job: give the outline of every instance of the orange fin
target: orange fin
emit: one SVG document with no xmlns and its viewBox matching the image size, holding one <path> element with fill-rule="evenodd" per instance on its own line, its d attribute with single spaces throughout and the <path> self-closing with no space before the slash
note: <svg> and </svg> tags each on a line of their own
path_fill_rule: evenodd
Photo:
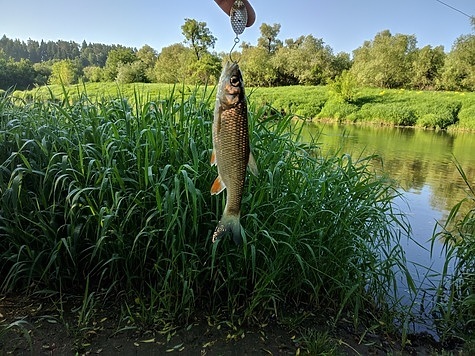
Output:
<svg viewBox="0 0 475 356">
<path fill-rule="evenodd" d="M 221 193 L 226 187 L 222 181 L 220 176 L 218 174 L 218 176 L 213 183 L 211 187 L 211 194 L 214 195 Z"/>
<path fill-rule="evenodd" d="M 216 152 L 214 148 L 213 148 L 211 156 L 210 161 L 211 166 L 213 166 L 217 164 L 216 161 Z"/>
</svg>

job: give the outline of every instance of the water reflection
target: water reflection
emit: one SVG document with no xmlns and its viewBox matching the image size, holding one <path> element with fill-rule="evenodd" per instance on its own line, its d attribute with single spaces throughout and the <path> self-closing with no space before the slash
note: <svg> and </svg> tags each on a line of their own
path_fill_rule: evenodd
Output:
<svg viewBox="0 0 475 356">
<path fill-rule="evenodd" d="M 399 128 L 328 124 L 310 124 L 303 130 L 304 138 L 316 137 L 321 146 L 322 154 L 349 154 L 355 157 L 365 157 L 375 154 L 381 159 L 374 159 L 373 167 L 380 174 L 385 174 L 398 182 L 402 196 L 394 201 L 400 209 L 405 214 L 412 228 L 412 239 L 402 240 L 411 274 L 419 288 L 424 291 L 424 296 L 418 296 L 418 303 L 426 309 L 430 311 L 431 295 L 439 282 L 439 275 L 444 267 L 443 244 L 435 244 L 431 255 L 430 239 L 438 222 L 443 224 L 452 207 L 465 197 L 467 188 L 454 163 L 455 159 L 459 162 L 471 183 L 475 184 L 475 133 L 452 133 L 405 128 Z M 434 335 L 432 321 L 427 318 L 413 323 L 413 332 L 427 331 Z M 405 295 L 407 288 L 402 277 L 398 286 L 400 297 L 410 302 L 409 296 Z"/>
<path fill-rule="evenodd" d="M 474 183 L 475 169 L 475 133 L 450 133 L 443 131 L 432 131 L 419 129 L 329 124 L 311 124 L 304 131 L 304 135 L 316 137 L 321 146 L 323 154 L 348 153 L 354 156 L 362 156 L 376 154 L 381 157 L 381 161 L 375 161 L 375 168 L 395 179 L 404 191 L 413 194 L 421 193 L 426 187 L 431 192 L 428 197 L 428 202 L 433 209 L 445 214 L 466 195 L 466 186 L 454 163 L 454 158 L 460 163 L 469 179 Z M 422 208 L 421 204 L 425 205 L 426 201 L 411 206 L 412 210 Z"/>
</svg>

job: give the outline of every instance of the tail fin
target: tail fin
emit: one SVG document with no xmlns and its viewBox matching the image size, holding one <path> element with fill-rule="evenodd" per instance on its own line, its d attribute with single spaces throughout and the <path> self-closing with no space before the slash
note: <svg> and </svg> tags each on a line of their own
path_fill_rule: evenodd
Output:
<svg viewBox="0 0 475 356">
<path fill-rule="evenodd" d="M 238 245 L 242 244 L 241 228 L 240 221 L 240 215 L 230 215 L 225 212 L 222 217 L 215 229 L 213 234 L 212 241 L 215 242 L 221 238 L 228 233 L 232 234 L 234 242 Z"/>
</svg>

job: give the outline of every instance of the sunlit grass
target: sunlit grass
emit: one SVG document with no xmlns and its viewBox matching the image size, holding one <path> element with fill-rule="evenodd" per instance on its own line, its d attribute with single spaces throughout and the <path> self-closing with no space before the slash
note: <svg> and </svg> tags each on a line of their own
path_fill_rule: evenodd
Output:
<svg viewBox="0 0 475 356">
<path fill-rule="evenodd" d="M 249 323 L 303 310 L 327 312 L 335 323 L 342 318 L 350 318 L 357 326 L 364 320 L 374 325 L 390 327 L 400 306 L 395 286 L 398 278 L 409 278 L 407 285 L 412 286 L 398 238 L 410 228 L 391 202 L 398 194 L 391 181 L 375 175 L 370 167 L 371 157 L 355 158 L 348 155 L 320 156 L 318 144 L 311 142 L 303 143 L 297 126 L 290 124 L 291 116 L 270 112 L 266 106 L 251 105 L 252 148 L 260 170 L 260 177 L 249 177 L 242 204 L 242 223 L 246 232 L 246 242 L 240 247 L 226 239 L 212 245 L 210 236 L 224 207 L 224 196 L 212 197 L 208 191 L 217 171 L 210 164 L 213 91 L 204 87 L 187 93 L 181 87 L 171 87 L 168 96 L 144 94 L 136 88 L 130 100 L 123 96 L 98 98 L 79 91 L 71 93 L 64 88 L 59 98 L 52 91 L 47 99 L 19 102 L 10 94 L 0 100 L 0 268 L 2 292 L 22 293 L 43 291 L 83 295 L 79 324 L 87 322 L 89 305 L 122 296 L 117 302 L 136 324 L 159 324 L 166 321 L 184 323 L 200 313 L 223 315 L 234 323 Z"/>
<path fill-rule="evenodd" d="M 274 111 L 297 116 L 307 119 L 322 120 L 331 120 L 356 123 L 395 126 L 411 126 L 434 129 L 467 130 L 475 130 L 475 93 L 464 92 L 434 91 L 419 91 L 398 89 L 354 88 L 354 94 L 350 103 L 340 100 L 332 94 L 332 85 L 327 86 L 292 86 L 268 88 L 248 88 L 248 92 L 254 103 L 260 106 L 270 105 Z M 68 87 L 69 91 L 69 98 L 76 100 L 85 90 L 89 99 L 104 98 L 116 98 L 118 92 L 131 103 L 134 99 L 134 92 L 137 88 L 143 97 L 154 98 L 161 96 L 168 97 L 172 91 L 176 100 L 183 92 L 187 98 L 194 92 L 193 86 L 183 86 L 175 90 L 172 84 L 128 84 L 106 83 L 85 83 Z M 15 96 L 26 98 L 35 98 L 48 99 L 52 92 L 55 98 L 63 98 L 63 88 L 59 85 L 53 85 L 48 87 L 42 87 L 29 91 L 15 92 Z"/>
</svg>

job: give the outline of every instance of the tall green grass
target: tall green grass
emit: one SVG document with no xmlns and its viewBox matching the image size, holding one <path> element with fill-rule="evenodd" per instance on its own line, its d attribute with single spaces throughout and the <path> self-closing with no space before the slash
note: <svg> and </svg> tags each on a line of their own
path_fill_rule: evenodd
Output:
<svg viewBox="0 0 475 356">
<path fill-rule="evenodd" d="M 467 197 L 453 207 L 446 222 L 440 232 L 434 234 L 433 243 L 439 240 L 444 241 L 446 263 L 437 292 L 436 301 L 433 312 L 441 336 L 444 340 L 459 339 L 466 341 L 471 341 L 471 353 L 475 348 L 475 339 L 474 335 L 475 329 L 475 189 L 460 164 L 456 163 L 457 169 L 466 183 Z"/>
<path fill-rule="evenodd" d="M 387 89 L 351 87 L 351 95 L 346 98 L 334 84 L 326 86 L 294 86 L 267 88 L 249 88 L 248 93 L 254 102 L 261 106 L 270 105 L 275 112 L 281 112 L 294 115 L 308 119 L 325 120 L 394 126 L 410 126 L 437 129 L 466 130 L 475 130 L 475 93 L 465 92 L 421 91 L 398 89 Z M 70 86 L 69 98 L 76 100 L 85 89 L 89 98 L 114 98 L 119 88 L 123 96 L 133 102 L 135 88 L 139 87 L 141 93 L 154 97 L 164 92 L 171 92 L 174 86 L 166 84 L 129 84 L 119 85 L 115 83 L 86 83 L 79 85 Z M 18 97 L 30 99 L 34 97 L 49 98 L 51 91 L 57 99 L 63 97 L 63 89 L 59 84 L 27 91 L 13 93 Z M 174 91 L 176 100 L 182 91 L 188 96 L 193 92 L 193 88 L 184 86 Z"/>
<path fill-rule="evenodd" d="M 210 164 L 213 91 L 206 88 L 197 89 L 188 95 L 176 87 L 166 97 L 145 97 L 136 89 L 131 100 L 119 95 L 113 99 L 93 99 L 81 91 L 73 100 L 65 88 L 60 100 L 52 92 L 49 99 L 15 102 L 15 96 L 5 95 L 0 102 L 0 282 L 2 292 L 27 293 L 43 291 L 81 295 L 88 289 L 95 302 L 124 297 L 117 301 L 136 323 L 156 323 L 158 319 L 184 322 L 201 313 L 223 314 L 235 323 L 252 322 L 307 310 L 324 312 L 336 322 L 343 317 L 350 318 L 357 324 L 364 320 L 377 325 L 391 325 L 397 312 L 396 280 L 408 276 L 399 237 L 410 228 L 391 202 L 398 195 L 391 181 L 374 174 L 370 166 L 371 157 L 353 157 L 346 155 L 322 156 L 316 143 L 303 143 L 298 126 L 291 124 L 290 115 L 269 114 L 267 107 L 251 105 L 250 116 L 253 149 L 260 171 L 260 177 L 249 177 L 242 204 L 242 223 L 246 232 L 246 242 L 237 247 L 228 238 L 212 245 L 210 237 L 226 203 L 224 195 L 212 197 L 208 191 L 217 171 Z M 89 296 L 84 296 L 84 304 L 89 304 Z"/>
</svg>

